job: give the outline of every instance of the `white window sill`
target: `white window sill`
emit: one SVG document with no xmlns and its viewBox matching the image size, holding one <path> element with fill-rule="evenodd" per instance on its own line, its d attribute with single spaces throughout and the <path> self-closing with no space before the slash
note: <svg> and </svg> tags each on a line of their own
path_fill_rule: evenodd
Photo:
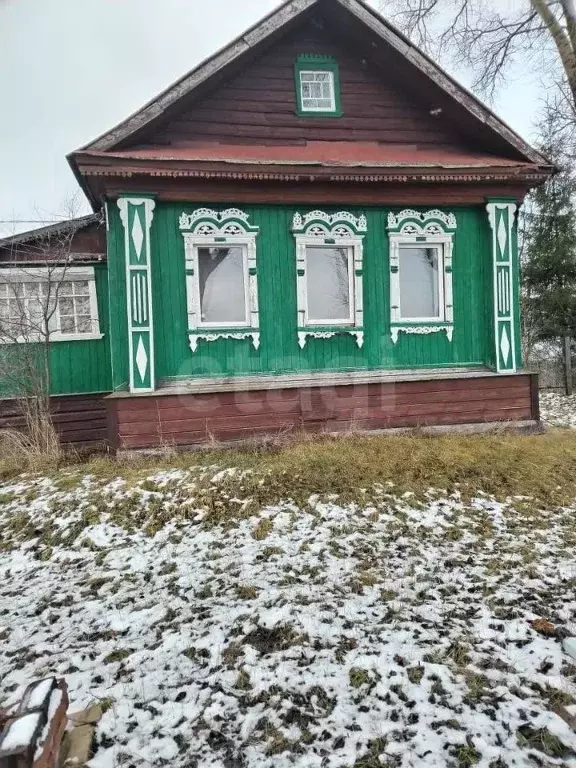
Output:
<svg viewBox="0 0 576 768">
<path fill-rule="evenodd" d="M 49 343 L 56 342 L 79 341 L 86 341 L 99 340 L 104 338 L 104 334 L 98 333 L 89 333 L 84 334 L 71 334 L 67 335 L 55 334 L 50 334 Z M 22 337 L 15 339 L 6 339 L 0 338 L 0 344 L 27 343 L 41 343 L 46 340 L 44 338 L 31 336 L 27 338 Z"/>
</svg>

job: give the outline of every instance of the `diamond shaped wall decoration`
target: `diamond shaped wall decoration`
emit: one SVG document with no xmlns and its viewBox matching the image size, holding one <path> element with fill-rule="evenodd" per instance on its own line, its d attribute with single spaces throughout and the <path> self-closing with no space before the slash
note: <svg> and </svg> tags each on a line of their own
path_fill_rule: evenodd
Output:
<svg viewBox="0 0 576 768">
<path fill-rule="evenodd" d="M 507 236 L 507 231 L 503 216 L 502 216 L 499 223 L 497 236 L 500 250 L 502 257 L 504 257 L 506 252 Z"/>
<path fill-rule="evenodd" d="M 500 345 L 500 349 L 503 363 L 503 367 L 508 367 L 509 356 L 511 347 L 510 346 L 510 342 L 505 324 L 502 329 Z"/>
<path fill-rule="evenodd" d="M 136 364 L 141 381 L 143 382 L 145 378 L 147 370 L 148 364 L 148 356 L 146 352 L 145 346 L 143 342 L 142 336 L 140 336 L 137 347 L 136 358 Z"/>
<path fill-rule="evenodd" d="M 138 210 L 136 208 L 131 233 L 137 260 L 140 261 L 141 257 L 144 234 Z"/>
</svg>

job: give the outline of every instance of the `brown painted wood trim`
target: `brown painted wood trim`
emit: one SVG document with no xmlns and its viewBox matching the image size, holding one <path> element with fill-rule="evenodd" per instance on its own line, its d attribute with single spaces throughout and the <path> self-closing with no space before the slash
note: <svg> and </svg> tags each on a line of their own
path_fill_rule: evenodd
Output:
<svg viewBox="0 0 576 768">
<path fill-rule="evenodd" d="M 161 442 L 177 445 L 204 444 L 214 439 L 220 442 L 235 441 L 298 430 L 309 432 L 342 432 L 494 422 L 506 423 L 532 421 L 534 411 L 532 374 L 524 374 L 488 377 L 480 375 L 473 377 L 462 374 L 460 378 L 363 384 L 346 383 L 315 387 L 296 387 L 288 389 L 216 392 L 197 394 L 184 393 L 165 396 L 155 393 L 139 396 L 109 397 L 108 406 L 115 411 L 119 445 L 122 449 L 158 447 Z"/>
<path fill-rule="evenodd" d="M 107 446 L 106 411 L 106 403 L 105 396 L 109 393 L 92 393 L 75 395 L 59 395 L 51 397 L 51 409 L 54 425 L 63 444 L 86 448 L 103 448 Z M 18 400 L 14 398 L 5 398 L 0 400 L 0 429 L 9 428 L 21 430 L 25 428 L 25 422 Z"/>
<path fill-rule="evenodd" d="M 540 411 L 539 388 L 539 375 L 533 372 L 530 376 L 531 402 L 532 418 L 538 422 L 541 420 Z"/>
<path fill-rule="evenodd" d="M 118 410 L 114 405 L 112 400 L 106 398 L 105 402 L 106 412 L 107 440 L 111 450 L 115 452 L 119 447 L 119 435 L 118 414 Z"/>
</svg>

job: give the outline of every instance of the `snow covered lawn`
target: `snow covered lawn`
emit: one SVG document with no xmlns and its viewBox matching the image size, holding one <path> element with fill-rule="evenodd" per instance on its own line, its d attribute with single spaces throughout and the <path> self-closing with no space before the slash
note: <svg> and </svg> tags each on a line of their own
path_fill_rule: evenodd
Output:
<svg viewBox="0 0 576 768">
<path fill-rule="evenodd" d="M 389 484 L 358 491 L 358 504 L 339 504 L 339 498 L 258 507 L 247 496 L 257 484 L 252 472 L 193 466 L 126 482 L 64 472 L 54 478 L 36 477 L 0 484 L 0 705 L 11 703 L 33 678 L 53 674 L 67 677 L 73 711 L 100 699 L 107 710 L 99 726 L 93 768 L 156 766 L 212 768 L 432 766 L 499 768 L 576 765 L 576 734 L 552 711 L 555 705 L 572 705 L 576 696 L 576 662 L 561 652 L 561 637 L 576 632 L 576 506 L 545 510 L 529 498 L 516 497 L 500 503 L 481 493 L 467 503 L 457 494 L 431 490 L 420 501 Z"/>
<path fill-rule="evenodd" d="M 542 392 L 540 396 L 541 417 L 544 422 L 552 426 L 570 428 L 576 428 L 576 395 L 568 396 L 553 392 Z"/>
</svg>

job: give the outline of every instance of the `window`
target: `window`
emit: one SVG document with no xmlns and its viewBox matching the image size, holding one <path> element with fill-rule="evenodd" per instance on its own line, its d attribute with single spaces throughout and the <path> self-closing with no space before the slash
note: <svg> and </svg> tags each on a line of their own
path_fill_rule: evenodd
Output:
<svg viewBox="0 0 576 768">
<path fill-rule="evenodd" d="M 187 298 L 188 330 L 190 348 L 196 352 L 199 340 L 210 342 L 223 338 L 243 339 L 251 337 L 254 348 L 259 348 L 259 321 L 257 287 L 256 248 L 256 238 L 259 228 L 250 224 L 248 215 L 239 209 L 229 209 L 219 212 L 204 207 L 189 213 L 183 212 L 180 218 L 180 228 L 184 237 Z"/>
<path fill-rule="evenodd" d="M 400 301 L 400 318 L 412 321 L 418 319 L 431 320 L 443 320 L 441 309 L 441 293 L 442 283 L 439 278 L 442 247 L 416 247 L 401 245 L 399 263 Z"/>
<path fill-rule="evenodd" d="M 0 342 L 37 341 L 43 339 L 47 333 L 52 341 L 100 338 L 95 279 L 93 267 L 75 267 L 67 269 L 49 270 L 37 267 L 0 270 Z"/>
<path fill-rule="evenodd" d="M 308 337 L 327 339 L 341 333 L 348 333 L 354 336 L 359 347 L 363 345 L 364 336 L 363 321 L 363 299 L 362 274 L 363 238 L 366 231 L 366 218 L 362 215 L 358 217 L 345 211 L 329 215 L 322 211 L 313 211 L 303 216 L 299 212 L 294 215 L 292 228 L 296 242 L 297 297 L 297 332 L 299 347 L 304 348 Z"/>
<path fill-rule="evenodd" d="M 235 325 L 246 325 L 248 321 L 248 309 L 246 248 L 240 245 L 227 248 L 198 247 L 197 251 L 199 282 L 200 325 L 214 325 L 218 326 Z"/>
<path fill-rule="evenodd" d="M 353 284 L 351 279 L 353 272 L 353 267 L 351 263 L 353 255 L 353 249 L 349 247 L 310 246 L 306 247 L 306 290 L 307 306 L 306 319 L 309 324 L 328 324 L 332 323 L 345 324 L 353 323 L 353 309 L 354 299 L 352 293 Z"/>
<path fill-rule="evenodd" d="M 295 77 L 297 108 L 297 113 L 301 116 L 328 116 L 337 117 L 342 115 L 340 107 L 339 78 L 338 64 L 332 57 L 302 54 L 296 59 L 295 70 Z"/>
<path fill-rule="evenodd" d="M 453 214 L 446 214 L 438 210 L 423 212 L 405 210 L 398 214 L 390 213 L 388 217 L 388 226 L 390 245 L 390 304 L 392 341 L 396 344 L 400 332 L 416 334 L 426 334 L 444 331 L 451 342 L 453 334 L 452 274 L 453 239 L 456 228 L 456 220 Z"/>
<path fill-rule="evenodd" d="M 302 106 L 302 111 L 329 111 L 333 112 L 335 110 L 334 79 L 332 72 L 322 71 L 300 71 L 300 82 Z"/>
</svg>

